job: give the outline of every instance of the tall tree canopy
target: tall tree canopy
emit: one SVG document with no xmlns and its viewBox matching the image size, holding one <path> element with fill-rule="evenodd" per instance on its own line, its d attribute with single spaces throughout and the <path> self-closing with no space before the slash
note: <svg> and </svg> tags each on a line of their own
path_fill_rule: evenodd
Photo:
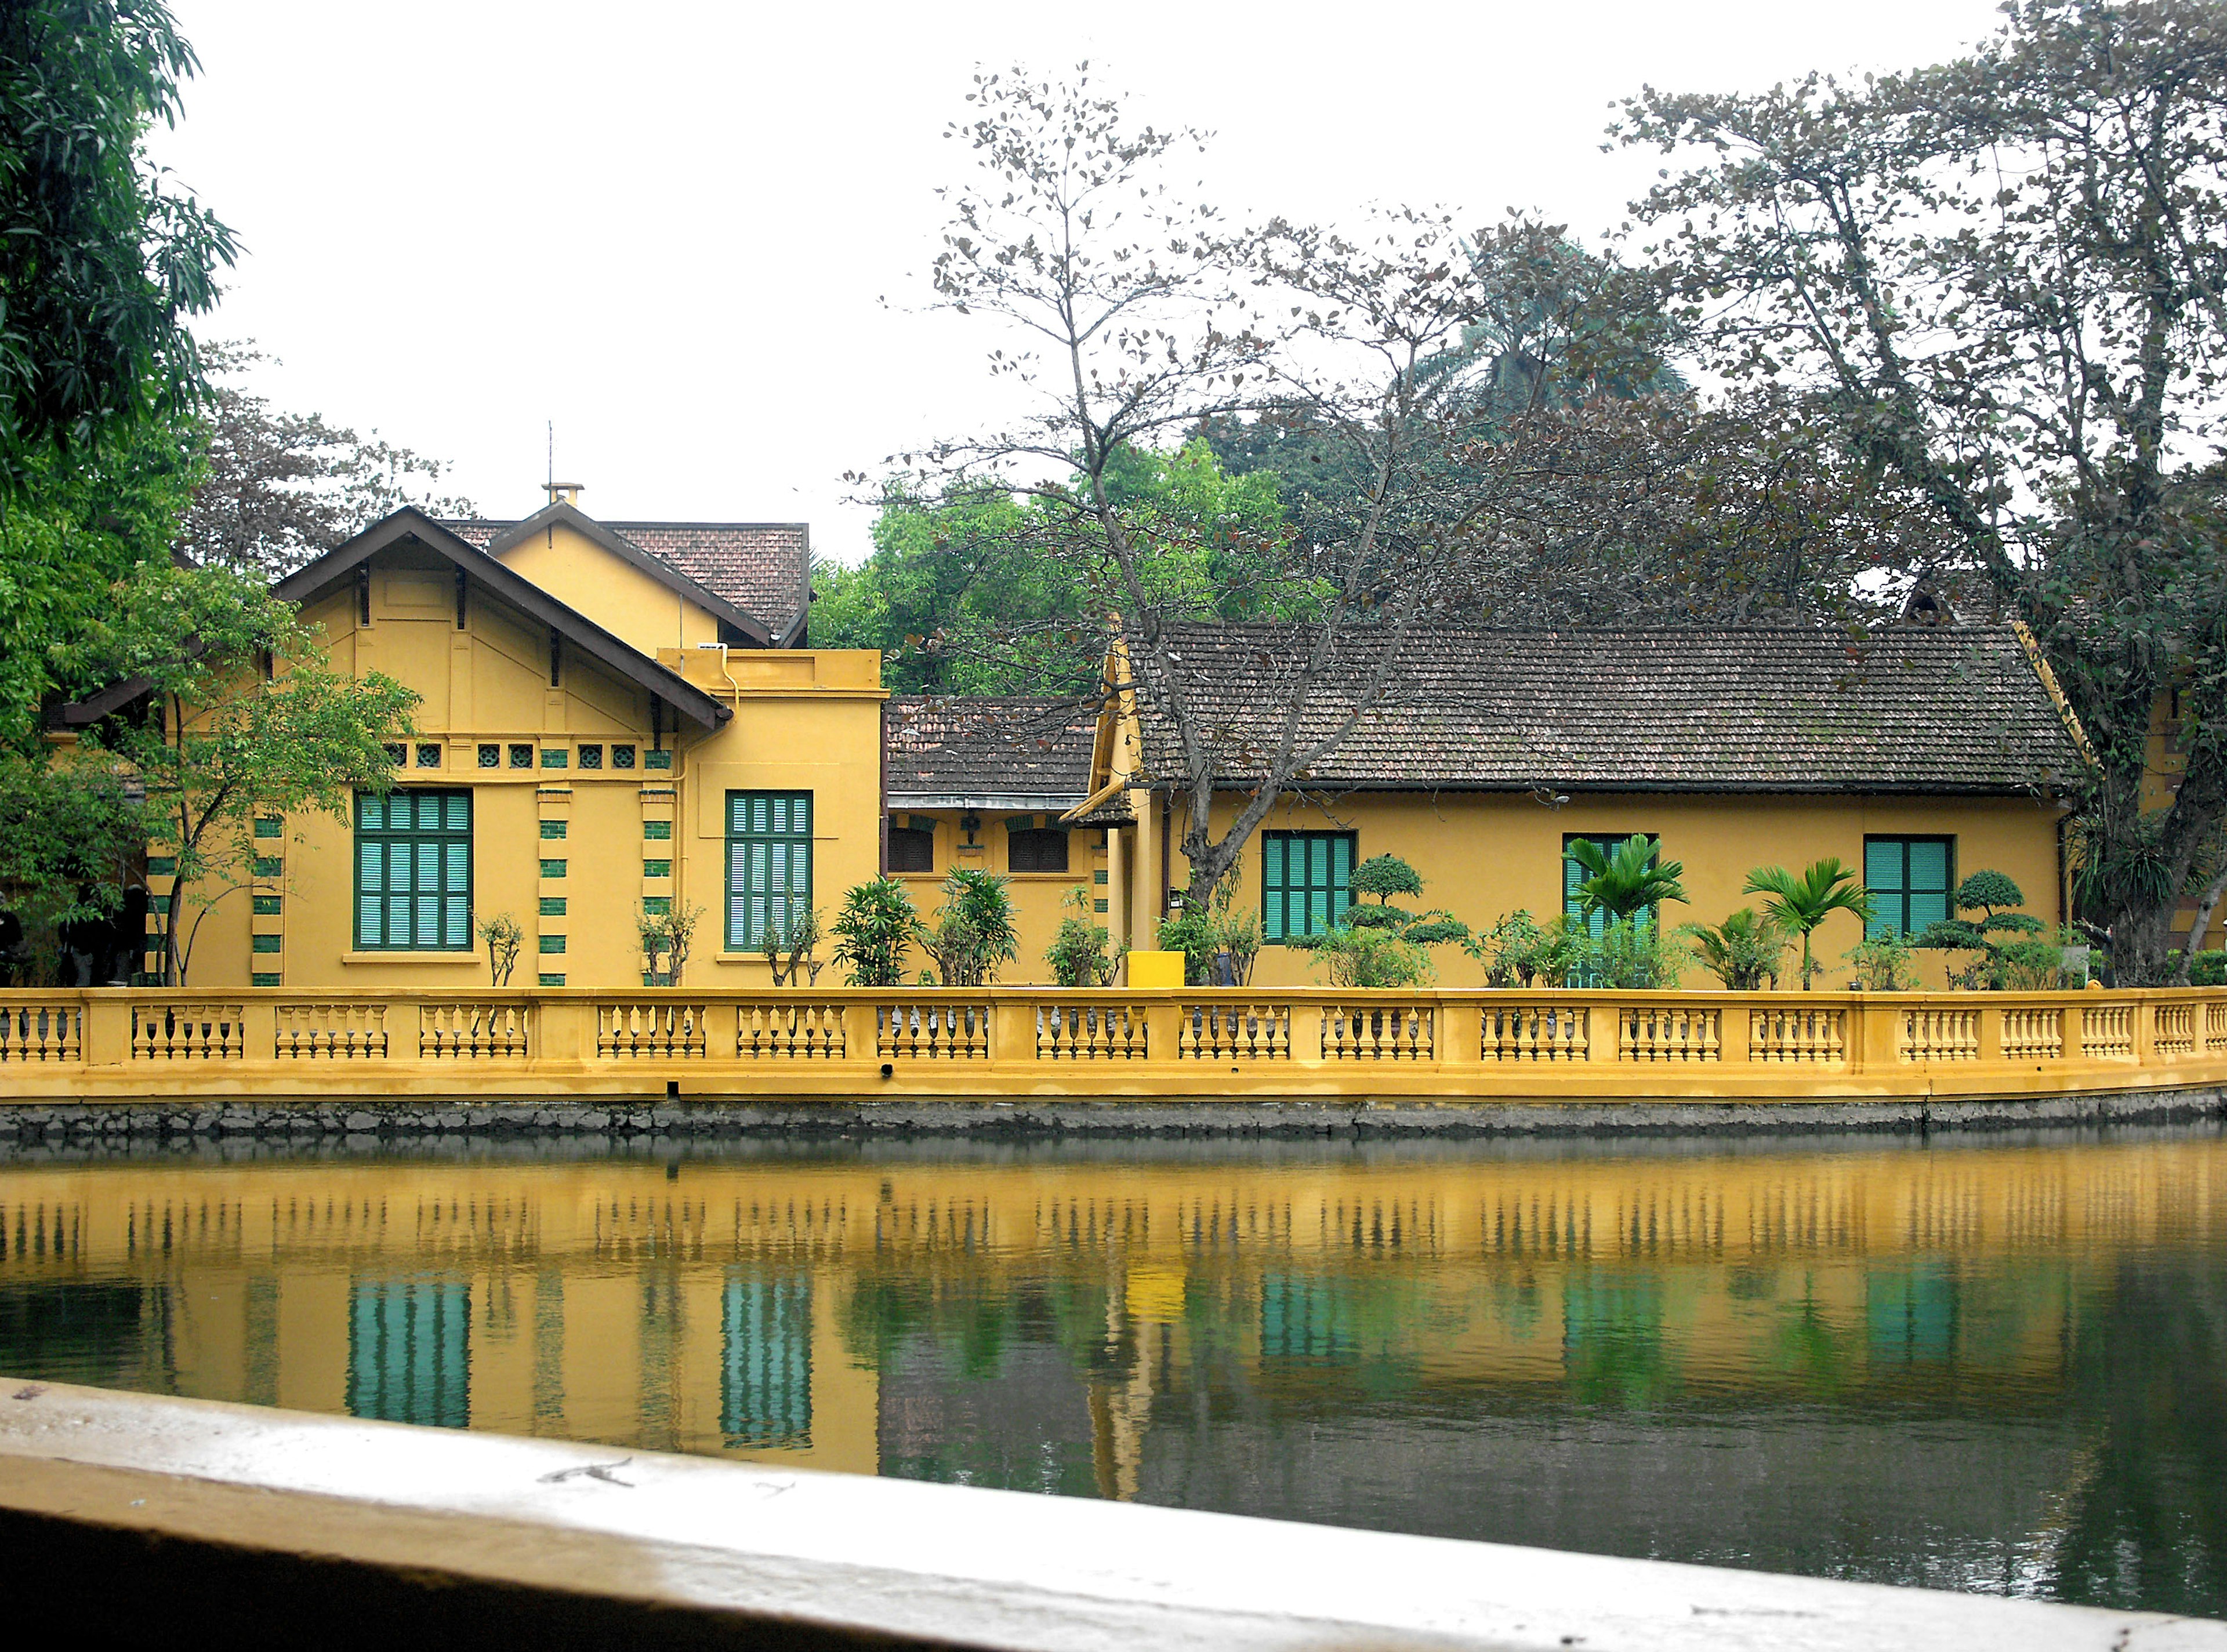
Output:
<svg viewBox="0 0 2227 1652">
<path fill-rule="evenodd" d="M 1850 86 L 1815 76 L 1757 96 L 1644 93 L 1624 105 L 1623 140 L 1661 150 L 1671 170 L 1635 210 L 1703 363 L 1732 383 L 1787 386 L 1816 412 L 1820 434 L 1920 500 L 1938 527 L 1937 556 L 2030 622 L 2097 749 L 2080 880 L 2085 918 L 2109 934 L 2122 979 L 2153 981 L 2172 969 L 2170 916 L 2227 813 L 2227 572 L 2217 441 L 2227 340 L 2227 11 L 2211 0 L 2015 0 L 2002 31 L 1964 59 Z M 2141 786 L 2153 704 L 2173 689 L 2186 715 L 2186 769 L 2173 807 L 2145 815 Z"/>
<path fill-rule="evenodd" d="M 232 232 L 150 167 L 141 142 L 150 123 L 175 121 L 182 85 L 198 64 L 160 0 L 12 0 L 0 7 L 0 489 L 20 489 L 41 456 L 86 449 L 156 418 L 179 415 L 198 399 L 201 376 L 195 342 L 182 321 L 214 305 L 216 272 L 236 255 Z"/>
</svg>

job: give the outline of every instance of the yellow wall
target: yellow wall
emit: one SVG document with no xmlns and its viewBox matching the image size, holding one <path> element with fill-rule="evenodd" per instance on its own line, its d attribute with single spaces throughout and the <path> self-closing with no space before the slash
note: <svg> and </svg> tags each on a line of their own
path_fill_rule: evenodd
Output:
<svg viewBox="0 0 2227 1652">
<path fill-rule="evenodd" d="M 1011 984 L 1050 984 L 1054 976 L 1043 956 L 1063 918 L 1072 914 L 1062 903 L 1070 890 L 1090 889 L 1094 903 L 1108 896 L 1101 874 L 1107 869 L 1105 832 L 1094 829 L 1070 832 L 1066 873 L 1011 872 L 1007 854 L 1008 824 L 1024 826 L 1057 820 L 1060 810 L 1055 807 L 1030 816 L 974 811 L 979 821 L 971 848 L 959 821 L 969 811 L 899 809 L 891 812 L 893 827 L 932 822 L 936 837 L 932 872 L 897 875 L 924 920 L 931 922 L 941 905 L 941 883 L 953 868 L 987 871 L 1007 877 L 1019 939 L 1017 960 L 998 971 L 996 979 Z M 1110 928 L 1113 921 L 1108 912 L 1097 911 L 1092 921 Z M 915 954 L 909 966 L 916 969 L 928 961 Z"/>
<path fill-rule="evenodd" d="M 313 606 L 304 617 L 323 626 L 337 665 L 392 675 L 422 696 L 399 785 L 472 792 L 472 919 L 510 913 L 526 934 L 512 985 L 534 986 L 546 973 L 571 986 L 616 987 L 641 981 L 636 921 L 647 897 L 705 909 L 685 982 L 734 986 L 764 981 L 767 967 L 756 954 L 723 955 L 725 793 L 733 788 L 813 793 L 814 904 L 831 914 L 845 888 L 876 875 L 879 856 L 879 657 L 871 651 L 772 651 L 662 647 L 660 662 L 734 709 L 733 718 L 709 734 L 663 715 L 670 769 L 653 769 L 650 695 L 567 645 L 552 688 L 546 629 L 475 589 L 458 629 L 451 564 L 404 552 L 374 560 L 370 626 L 359 628 L 352 589 Z M 288 987 L 470 986 L 488 981 L 485 952 L 354 953 L 354 824 L 314 815 L 285 821 L 280 872 L 221 900 L 200 928 L 187 985 L 220 990 L 275 974 Z M 595 559 L 597 588 L 614 590 L 625 623 L 630 569 L 574 534 L 569 537 Z M 603 768 L 581 767 L 582 743 L 603 747 Z M 618 769 L 612 746 L 633 744 L 636 766 Z M 252 952 L 254 932 L 279 936 L 278 951 Z M 533 767 L 510 767 L 512 745 L 532 748 Z M 277 899 L 278 913 L 253 913 L 254 896 Z M 480 746 L 498 747 L 498 767 L 481 768 Z M 649 822 L 670 822 L 670 838 L 648 839 Z M 563 862 L 563 877 L 542 877 L 544 860 Z M 670 877 L 648 877 L 653 861 L 670 861 Z M 419 747 L 437 747 L 437 762 L 420 767 Z M 563 753 L 564 768 L 544 767 L 543 752 Z M 562 937 L 563 951 L 542 952 L 543 937 Z M 616 630 L 603 609 L 589 616 Z"/>
<path fill-rule="evenodd" d="M 1523 795 L 1360 794 L 1325 807 L 1286 799 L 1263 824 L 1264 829 L 1355 831 L 1357 861 L 1384 853 L 1406 858 L 1425 878 L 1422 908 L 1443 908 L 1477 929 L 1521 907 L 1544 919 L 1561 911 L 1561 857 L 1564 835 L 1624 836 L 1640 831 L 1659 834 L 1664 858 L 1681 862 L 1691 904 L 1665 908 L 1666 922 L 1717 922 L 1736 908 L 1761 902 L 1740 892 L 1750 869 L 1773 862 L 1796 869 L 1829 855 L 1860 869 L 1866 834 L 1949 835 L 1955 839 L 1955 877 L 1988 868 L 2007 873 L 2026 896 L 2026 909 L 2053 927 L 2060 921 L 2056 806 L 2032 800 L 1903 797 L 1579 796 L 1556 809 Z M 1160 892 L 1159 805 L 1139 794 L 1129 922 L 1139 946 L 1154 934 Z M 1829 965 L 1818 984 L 1838 988 L 1849 979 L 1842 955 L 1862 938 L 1857 920 L 1844 913 L 1830 918 L 1812 940 L 1816 957 Z M 1265 949 L 1254 979 L 1264 985 L 1316 983 L 1307 954 L 1274 946 Z M 1441 981 L 1449 985 L 1482 985 L 1484 972 L 1457 947 L 1433 949 Z M 1260 844 L 1256 835 L 1244 851 L 1241 904 L 1258 909 L 1263 890 Z M 1173 816 L 1170 876 L 1175 890 L 1185 886 L 1188 864 L 1179 848 L 1184 815 L 1179 807 Z M 1946 984 L 1940 954 L 1919 955 L 1926 985 Z M 1225 831 L 1239 800 L 1217 799 L 1214 830 Z M 1705 972 L 1693 972 L 1685 985 L 1715 985 Z"/>
<path fill-rule="evenodd" d="M 720 641 L 718 618 L 654 577 L 564 524 L 550 524 L 501 554 L 501 563 L 647 655 L 670 647 L 688 648 Z"/>
</svg>

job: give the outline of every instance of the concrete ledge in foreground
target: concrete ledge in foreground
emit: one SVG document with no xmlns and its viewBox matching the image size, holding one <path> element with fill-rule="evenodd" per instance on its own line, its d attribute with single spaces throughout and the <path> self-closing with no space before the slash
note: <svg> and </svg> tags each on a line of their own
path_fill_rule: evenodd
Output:
<svg viewBox="0 0 2227 1652">
<path fill-rule="evenodd" d="M 455 1645 L 1077 1649 L 1507 1649 L 1518 1652 L 1726 1652 L 1790 1646 L 1825 1652 L 2227 1652 L 2227 1623 L 1447 1540 L 909 1482 L 845 1477 L 0 1379 L 0 1586 L 19 1615 L 67 1623 L 72 1639 L 169 1645 L 221 1636 L 243 1646 Z"/>
</svg>

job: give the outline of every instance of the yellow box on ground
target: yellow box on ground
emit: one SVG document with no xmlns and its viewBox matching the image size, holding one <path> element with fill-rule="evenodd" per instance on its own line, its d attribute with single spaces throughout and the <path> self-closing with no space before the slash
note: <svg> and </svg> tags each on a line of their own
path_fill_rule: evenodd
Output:
<svg viewBox="0 0 2227 1652">
<path fill-rule="evenodd" d="M 1132 950 L 1127 953 L 1127 985 L 1133 988 L 1181 988 L 1184 984 L 1184 955 L 1181 951 Z"/>
</svg>

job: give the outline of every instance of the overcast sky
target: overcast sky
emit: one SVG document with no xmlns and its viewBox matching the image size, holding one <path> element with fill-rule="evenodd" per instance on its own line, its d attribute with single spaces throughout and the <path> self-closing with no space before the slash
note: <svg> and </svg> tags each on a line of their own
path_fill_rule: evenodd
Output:
<svg viewBox="0 0 2227 1652">
<path fill-rule="evenodd" d="M 1055 71 L 1087 57 L 1104 85 L 1133 92 L 1142 116 L 1216 133 L 1202 168 L 1212 197 L 1231 210 L 1334 220 L 1369 201 L 1444 203 L 1483 223 L 1515 207 L 1541 211 L 1597 246 L 1653 171 L 1652 157 L 1599 150 L 1610 103 L 1646 84 L 1682 90 L 1758 89 L 1810 70 L 1887 69 L 1937 61 L 1992 29 L 1990 0 L 1873 0 L 1861 7 L 1754 0 L 1299 6 L 1136 0 L 1118 8 L 948 3 L 897 7 L 392 0 L 376 5 L 172 0 L 203 65 L 181 128 L 156 153 L 240 233 L 247 250 L 207 336 L 254 339 L 281 360 L 256 385 L 277 404 L 366 428 L 455 464 L 454 485 L 492 515 L 521 515 L 542 503 L 546 424 L 553 419 L 559 477 L 585 483 L 583 507 L 602 517 L 810 521 L 820 552 L 852 561 L 866 550 L 868 520 L 839 478 L 922 437 L 970 430 L 999 405 L 980 363 L 995 341 L 984 323 L 919 308 L 941 218 L 934 189 L 965 169 L 961 147 L 941 138 L 980 62 Z"/>
</svg>

